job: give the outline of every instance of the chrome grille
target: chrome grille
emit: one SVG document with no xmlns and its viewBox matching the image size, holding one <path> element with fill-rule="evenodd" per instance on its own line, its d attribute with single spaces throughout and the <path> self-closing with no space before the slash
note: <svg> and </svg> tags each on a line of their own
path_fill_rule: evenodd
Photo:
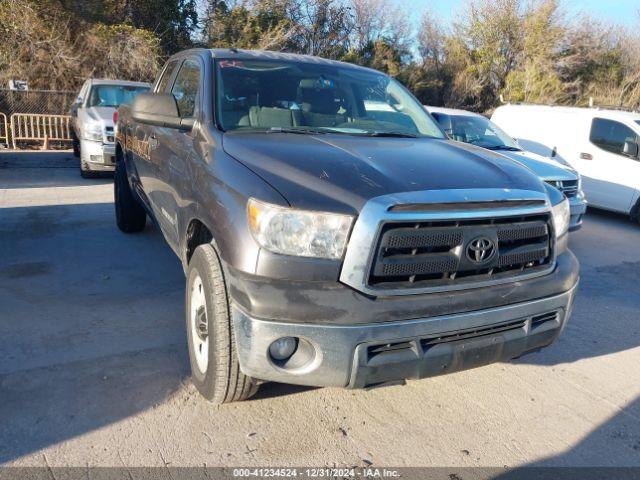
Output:
<svg viewBox="0 0 640 480">
<path fill-rule="evenodd" d="M 492 219 L 476 219 L 406 223 L 388 222 L 381 227 L 368 278 L 368 286 L 379 289 L 411 288 L 452 286 L 515 277 L 546 270 L 553 261 L 553 244 L 551 220 L 549 214 L 510 216 Z M 485 261 L 476 262 L 467 255 L 471 242 L 480 237 L 489 239 L 497 252 Z"/>
<path fill-rule="evenodd" d="M 553 186 L 563 192 L 567 198 L 571 198 L 577 196 L 579 188 L 578 180 L 565 180 L 561 181 L 560 180 L 556 181 L 547 181 L 547 183 Z"/>
</svg>

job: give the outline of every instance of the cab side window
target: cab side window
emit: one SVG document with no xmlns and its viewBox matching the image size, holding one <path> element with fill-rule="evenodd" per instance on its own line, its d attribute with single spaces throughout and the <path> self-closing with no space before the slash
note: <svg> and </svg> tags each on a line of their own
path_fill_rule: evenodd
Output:
<svg viewBox="0 0 640 480">
<path fill-rule="evenodd" d="M 637 142 L 637 135 L 632 129 L 619 122 L 611 120 L 598 118 L 594 118 L 592 122 L 590 136 L 590 142 L 605 150 L 613 153 L 622 155 L 625 141 Z"/>
<path fill-rule="evenodd" d="M 173 72 L 178 62 L 177 60 L 172 60 L 174 61 L 169 62 L 166 67 L 163 71 L 161 77 L 157 83 L 157 87 L 155 91 L 160 93 L 164 92 L 168 92 L 168 84 L 171 78 Z"/>
<path fill-rule="evenodd" d="M 195 108 L 200 82 L 200 67 L 198 61 L 191 59 L 186 59 L 180 68 L 171 92 L 176 100 L 178 107 L 180 117 L 184 118 L 193 116 L 195 112 Z"/>
</svg>

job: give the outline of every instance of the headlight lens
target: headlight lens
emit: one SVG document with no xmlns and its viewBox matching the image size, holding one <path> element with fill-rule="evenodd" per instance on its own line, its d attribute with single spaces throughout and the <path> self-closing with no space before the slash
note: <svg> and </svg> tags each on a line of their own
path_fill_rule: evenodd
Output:
<svg viewBox="0 0 640 480">
<path fill-rule="evenodd" d="M 342 258 L 353 219 L 352 216 L 300 210 L 273 205 L 250 199 L 248 203 L 248 216 L 250 228 L 257 242 L 267 250 L 277 253 L 297 256 L 336 259 Z"/>
<path fill-rule="evenodd" d="M 552 207 L 552 211 L 555 233 L 557 238 L 558 238 L 565 234 L 568 230 L 570 222 L 570 209 L 568 200 L 566 198 L 556 205 Z"/>
<path fill-rule="evenodd" d="M 103 133 L 102 124 L 97 122 L 90 122 L 85 125 L 84 135 L 85 139 L 89 140 L 98 141 L 103 141 Z"/>
</svg>

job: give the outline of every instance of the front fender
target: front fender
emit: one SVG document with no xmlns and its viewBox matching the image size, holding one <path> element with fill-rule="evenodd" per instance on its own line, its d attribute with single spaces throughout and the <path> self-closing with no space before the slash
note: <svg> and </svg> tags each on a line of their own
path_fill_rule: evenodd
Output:
<svg viewBox="0 0 640 480">
<path fill-rule="evenodd" d="M 247 200 L 252 197 L 276 204 L 287 205 L 286 201 L 279 193 L 256 174 L 220 149 L 207 150 L 203 155 L 195 155 L 190 161 L 192 179 L 191 186 L 191 198 L 183 197 L 187 200 L 180 210 L 178 221 L 179 226 L 181 259 L 186 267 L 187 255 L 188 228 L 193 220 L 197 220 L 207 227 L 213 238 L 213 242 L 223 261 L 238 270 L 248 273 L 255 273 L 257 260 L 260 248 L 252 236 L 247 219 Z"/>
</svg>

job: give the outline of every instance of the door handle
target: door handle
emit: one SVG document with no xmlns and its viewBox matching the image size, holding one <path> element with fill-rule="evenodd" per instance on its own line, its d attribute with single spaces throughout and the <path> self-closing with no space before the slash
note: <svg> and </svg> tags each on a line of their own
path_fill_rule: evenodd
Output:
<svg viewBox="0 0 640 480">
<path fill-rule="evenodd" d="M 580 153 L 580 158 L 584 160 L 593 160 L 593 158 L 592 154 L 582 152 L 584 153 Z"/>
</svg>

